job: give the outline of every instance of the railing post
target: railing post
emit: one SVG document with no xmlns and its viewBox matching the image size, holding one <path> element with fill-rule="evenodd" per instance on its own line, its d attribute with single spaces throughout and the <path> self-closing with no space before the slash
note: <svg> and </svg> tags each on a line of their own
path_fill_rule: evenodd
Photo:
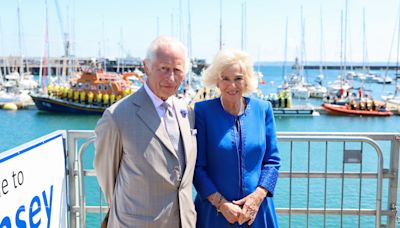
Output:
<svg viewBox="0 0 400 228">
<path fill-rule="evenodd" d="M 74 208 L 77 204 L 77 196 L 75 195 L 76 191 L 75 180 L 75 173 L 74 169 L 76 149 L 75 144 L 75 139 L 70 131 L 67 131 L 67 141 L 68 167 L 69 197 L 69 212 L 70 220 L 69 218 L 71 228 L 76 228 L 77 226 L 76 215 L 74 209 Z"/>
<path fill-rule="evenodd" d="M 387 207 L 388 209 L 392 209 L 393 213 L 391 213 L 388 217 L 387 222 L 387 226 L 391 228 L 395 228 L 397 219 L 396 220 L 397 212 L 396 214 L 397 208 L 397 200 L 398 178 L 399 158 L 400 138 L 400 134 L 396 134 L 398 135 L 394 135 L 393 139 L 391 141 L 390 156 L 390 160 L 389 174 L 390 172 L 391 176 L 389 179 L 388 205 Z"/>
</svg>

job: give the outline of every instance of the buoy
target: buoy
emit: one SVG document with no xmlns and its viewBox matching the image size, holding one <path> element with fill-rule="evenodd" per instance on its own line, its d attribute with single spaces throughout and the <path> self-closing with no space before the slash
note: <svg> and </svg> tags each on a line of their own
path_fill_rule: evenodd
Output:
<svg viewBox="0 0 400 228">
<path fill-rule="evenodd" d="M 73 90 L 70 88 L 68 88 L 67 94 L 69 95 L 67 95 L 69 100 L 72 100 L 73 96 Z"/>
<path fill-rule="evenodd" d="M 53 91 L 53 85 L 51 84 L 49 84 L 47 88 L 48 94 L 50 97 L 52 95 Z"/>
<path fill-rule="evenodd" d="M 83 105 L 84 104 L 86 99 L 86 95 L 85 91 L 81 91 L 80 94 L 80 101 Z"/>
<path fill-rule="evenodd" d="M 73 93 L 73 100 L 77 102 L 79 99 L 79 91 L 76 91 L 76 89 Z"/>
<path fill-rule="evenodd" d="M 111 94 L 110 97 L 110 103 L 112 104 L 116 103 L 115 102 L 116 97 L 115 94 Z"/>
<path fill-rule="evenodd" d="M 16 104 L 14 103 L 6 103 L 5 105 L 4 103 L 3 109 L 8 110 L 14 111 L 19 109 L 18 108 Z"/>
<path fill-rule="evenodd" d="M 103 99 L 103 104 L 106 106 L 110 105 L 109 104 L 109 96 L 106 92 L 106 94 L 104 94 Z"/>
<path fill-rule="evenodd" d="M 124 91 L 123 89 L 123 97 L 124 97 L 130 94 L 130 90 L 129 89 L 125 89 Z"/>
<path fill-rule="evenodd" d="M 101 101 L 102 103 L 102 93 L 101 92 L 97 94 L 96 97 L 96 102 L 100 103 Z"/>
<path fill-rule="evenodd" d="M 90 91 L 88 94 L 88 103 L 91 104 L 93 103 L 94 96 L 93 92 Z"/>
</svg>

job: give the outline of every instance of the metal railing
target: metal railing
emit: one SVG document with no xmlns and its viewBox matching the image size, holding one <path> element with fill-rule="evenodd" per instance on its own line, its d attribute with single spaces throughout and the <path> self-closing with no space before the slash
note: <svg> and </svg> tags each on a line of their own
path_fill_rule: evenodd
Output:
<svg viewBox="0 0 400 228">
<path fill-rule="evenodd" d="M 359 228 L 361 223 L 361 216 L 375 217 L 375 227 L 396 227 L 397 219 L 397 204 L 400 133 L 339 133 L 305 132 L 278 132 L 278 140 L 283 163 L 280 173 L 280 180 L 288 179 L 288 185 L 278 186 L 289 191 L 288 195 L 281 196 L 275 192 L 275 202 L 288 201 L 288 207 L 277 207 L 276 211 L 279 216 L 287 216 L 286 222 L 288 227 L 292 226 L 294 216 L 300 215 L 307 217 L 300 227 L 310 227 L 309 220 L 311 216 L 323 216 L 322 226 L 327 227 L 327 216 L 339 216 L 339 224 L 335 224 L 336 227 L 343 226 L 343 216 L 357 216 Z M 83 168 L 83 157 L 88 146 L 94 142 L 94 131 L 68 131 L 67 136 L 68 145 L 67 149 L 68 153 L 69 197 L 70 208 L 69 212 L 70 220 L 70 227 L 86 227 L 86 213 L 99 213 L 99 223 L 102 219 L 103 215 L 107 210 L 107 206 L 102 206 L 102 195 L 99 189 L 99 203 L 96 207 L 86 205 L 85 176 L 95 176 L 94 170 Z M 345 207 L 345 181 L 350 180 L 359 179 L 357 207 Z M 374 180 L 376 186 L 375 190 L 367 189 L 374 193 L 376 202 L 373 207 L 365 207 L 362 203 L 363 180 Z M 339 207 L 327 207 L 327 200 L 331 197 L 327 193 L 328 180 L 335 180 L 340 182 L 340 192 Z M 310 207 L 312 199 L 311 193 L 312 189 L 310 182 L 314 180 L 320 180 L 323 184 L 323 207 Z M 306 186 L 305 201 L 306 207 L 297 207 L 293 202 L 296 196 L 293 181 L 301 180 Z M 298 170 L 294 170 L 294 157 L 300 154 L 305 158 L 305 168 Z M 316 170 L 310 159 L 311 154 L 317 154 L 320 161 L 316 161 L 321 170 Z M 363 163 L 374 160 L 376 169 L 372 170 L 365 171 Z M 382 200 L 384 180 L 387 185 L 387 197 Z M 389 143 L 387 150 L 382 150 L 379 143 Z M 339 170 L 328 169 L 335 162 Z M 327 159 L 332 153 L 334 157 L 342 156 L 341 159 Z M 376 158 L 365 157 L 371 153 L 375 154 Z M 345 168 L 351 164 L 351 172 Z M 386 217 L 386 225 L 382 221 L 382 217 Z M 384 161 L 387 161 L 386 167 L 384 167 Z M 358 165 L 358 170 L 354 169 Z M 295 226 L 300 226 L 296 222 Z M 352 226 L 355 224 L 353 219 Z"/>
</svg>

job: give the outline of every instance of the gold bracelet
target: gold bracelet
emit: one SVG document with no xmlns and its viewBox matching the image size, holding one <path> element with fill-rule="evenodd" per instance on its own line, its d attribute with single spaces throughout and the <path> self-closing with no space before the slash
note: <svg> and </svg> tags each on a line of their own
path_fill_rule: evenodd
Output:
<svg viewBox="0 0 400 228">
<path fill-rule="evenodd" d="M 218 212 L 223 211 L 221 210 L 220 209 L 224 203 L 228 202 L 223 196 L 219 204 L 215 206 L 217 207 L 216 208 Z"/>
<path fill-rule="evenodd" d="M 217 212 L 220 212 L 220 209 L 219 209 L 222 205 L 222 203 L 225 198 L 218 192 L 217 191 L 217 195 L 214 197 L 218 197 L 218 202 L 212 202 L 213 206 L 216 208 Z"/>
<path fill-rule="evenodd" d="M 222 199 L 222 195 L 220 193 L 216 192 L 211 203 L 215 206 L 216 206 L 220 203 Z M 215 198 L 218 197 L 218 199 Z"/>
</svg>

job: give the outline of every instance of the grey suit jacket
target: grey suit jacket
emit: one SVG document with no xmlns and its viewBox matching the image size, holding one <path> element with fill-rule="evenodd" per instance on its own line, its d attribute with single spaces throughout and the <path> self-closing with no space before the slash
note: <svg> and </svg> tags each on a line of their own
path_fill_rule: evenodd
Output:
<svg viewBox="0 0 400 228">
<path fill-rule="evenodd" d="M 110 207 L 110 213 L 108 227 L 153 227 L 157 228 L 164 227 L 181 227 L 186 228 L 195 227 L 196 217 L 192 196 L 192 185 L 193 175 L 196 158 L 196 142 L 193 113 L 184 102 L 174 97 L 173 101 L 176 112 L 184 147 L 186 162 L 186 168 L 181 178 L 179 167 L 178 158 L 166 131 L 150 98 L 143 88 L 107 109 L 97 124 L 95 131 L 96 137 L 95 147 L 96 151 L 94 165 L 99 183 L 105 195 Z"/>
</svg>

